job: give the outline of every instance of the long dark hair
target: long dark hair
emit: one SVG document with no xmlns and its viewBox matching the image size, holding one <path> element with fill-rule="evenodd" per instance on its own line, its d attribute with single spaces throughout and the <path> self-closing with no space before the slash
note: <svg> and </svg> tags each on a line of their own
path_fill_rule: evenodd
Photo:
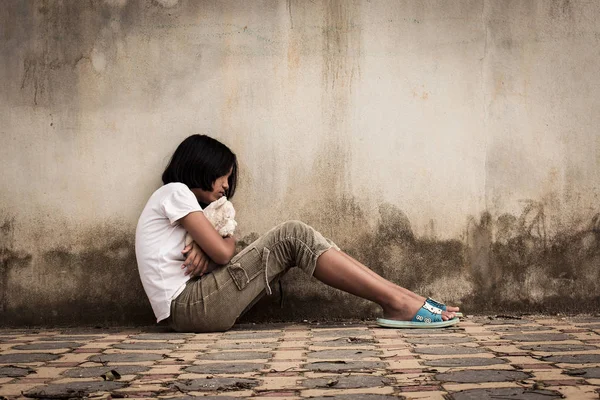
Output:
<svg viewBox="0 0 600 400">
<path fill-rule="evenodd" d="M 229 186 L 226 195 L 229 200 L 234 196 L 237 184 L 238 170 L 237 157 L 227 146 L 217 140 L 205 135 L 196 134 L 188 137 L 178 146 L 162 175 L 162 180 L 164 184 L 175 182 L 185 183 L 190 189 L 199 188 L 206 191 L 211 191 L 213 184 L 217 178 L 227 175 L 232 170 L 227 182 Z"/>
</svg>

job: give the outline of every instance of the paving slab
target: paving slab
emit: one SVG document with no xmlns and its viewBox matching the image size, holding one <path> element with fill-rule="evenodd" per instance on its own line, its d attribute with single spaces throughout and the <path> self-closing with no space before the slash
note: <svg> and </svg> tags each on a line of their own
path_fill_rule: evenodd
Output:
<svg viewBox="0 0 600 400">
<path fill-rule="evenodd" d="M 246 389 L 251 389 L 259 385 L 260 381 L 256 379 L 238 378 L 222 378 L 217 377 L 213 378 L 195 379 L 190 381 L 173 384 L 175 388 L 183 392 L 204 391 L 234 391 Z"/>
<path fill-rule="evenodd" d="M 573 354 L 571 355 L 556 355 L 541 357 L 541 360 L 554 363 L 580 364 L 595 363 L 600 363 L 600 354 Z"/>
<path fill-rule="evenodd" d="M 24 393 L 24 397 L 45 399 L 52 398 L 56 399 L 81 398 L 88 397 L 91 393 L 102 392 L 107 392 L 127 386 L 127 383 L 108 381 L 90 381 L 86 382 L 74 382 L 58 384 L 43 385 L 32 389 Z"/>
<path fill-rule="evenodd" d="M 406 342 L 413 344 L 427 344 L 431 345 L 452 344 L 456 344 L 474 342 L 477 340 L 472 337 L 463 336 L 459 337 L 455 336 L 448 336 L 446 337 L 431 337 L 415 338 L 405 339 Z"/>
<path fill-rule="evenodd" d="M 35 373 L 35 369 L 29 368 L 30 367 L 7 366 L 3 366 L 5 367 L 0 367 L 0 378 L 7 377 L 21 377 L 26 376 L 32 373 Z"/>
<path fill-rule="evenodd" d="M 517 347 L 522 350 L 530 351 L 549 352 L 553 353 L 556 352 L 566 352 L 581 351 L 596 350 L 600 350 L 600 348 L 592 345 L 576 344 L 567 343 L 569 344 L 562 344 L 558 343 L 556 344 L 538 344 L 521 346 Z"/>
<path fill-rule="evenodd" d="M 585 378 L 600 378 L 600 367 L 589 367 L 591 368 L 586 368 L 570 369 L 563 371 L 563 374 L 571 376 L 575 376 Z"/>
<path fill-rule="evenodd" d="M 141 340 L 160 340 L 164 341 L 169 340 L 186 339 L 190 338 L 194 336 L 194 334 L 180 333 L 159 333 L 155 334 L 145 333 L 143 334 L 139 334 L 130 336 L 129 335 L 130 339 Z"/>
<path fill-rule="evenodd" d="M 462 383 L 474 383 L 497 382 L 509 382 L 523 380 L 531 378 L 532 374 L 514 370 L 502 370 L 487 369 L 483 370 L 468 370 L 458 371 L 436 374 L 435 376 L 435 380 L 443 382 Z"/>
<path fill-rule="evenodd" d="M 341 376 L 339 375 L 331 375 L 320 378 L 307 379 L 302 382 L 302 386 L 308 388 L 334 388 L 339 389 L 375 387 L 392 385 L 396 381 L 393 379 L 380 376 L 364 375 Z"/>
<path fill-rule="evenodd" d="M 306 353 L 307 358 L 328 359 L 361 359 L 363 358 L 374 357 L 381 354 L 379 351 L 367 350 L 323 350 L 319 351 L 315 351 Z"/>
<path fill-rule="evenodd" d="M 370 338 L 358 337 L 354 337 L 350 336 L 350 337 L 339 338 L 332 340 L 328 340 L 316 342 L 316 345 L 322 347 L 349 347 L 361 345 L 372 345 L 378 342 L 374 339 Z"/>
<path fill-rule="evenodd" d="M 100 377 L 110 371 L 114 370 L 121 375 L 129 375 L 138 374 L 150 370 L 150 367 L 145 366 L 131 365 L 119 365 L 117 366 L 104 366 L 92 367 L 74 368 L 65 371 L 61 374 L 67 377 L 78 378 L 83 378 Z"/>
<path fill-rule="evenodd" d="M 424 365 L 435 367 L 468 367 L 485 366 L 502 364 L 506 364 L 508 362 L 506 360 L 499 358 L 466 358 L 449 358 L 434 360 L 427 360 L 423 362 L 423 366 Z"/>
<path fill-rule="evenodd" d="M 217 342 L 217 343 L 207 346 L 207 348 L 212 349 L 232 350 L 241 349 L 257 349 L 272 348 L 274 344 L 271 342 L 242 342 L 238 343 L 226 342 Z"/>
<path fill-rule="evenodd" d="M 59 359 L 60 355 L 44 353 L 9 353 L 7 354 L 0 354 L 0 364 L 15 363 L 25 363 L 42 362 Z"/>
<path fill-rule="evenodd" d="M 523 400 L 544 400 L 559 399 L 563 398 L 560 392 L 552 390 L 537 390 L 521 388 L 485 388 L 483 389 L 471 389 L 452 393 L 448 398 L 455 400 L 495 400 L 500 399 Z"/>
<path fill-rule="evenodd" d="M 557 341 L 563 341 L 571 339 L 573 337 L 566 334 L 560 333 L 533 333 L 531 334 L 521 334 L 507 335 L 501 336 L 501 339 L 512 341 L 525 342 L 534 342 Z"/>
<path fill-rule="evenodd" d="M 339 372 L 362 371 L 369 371 L 386 368 L 388 364 L 384 362 L 372 361 L 341 361 L 331 362 L 326 361 L 322 362 L 318 362 L 308 363 L 304 365 L 304 368 L 312 371 L 327 372 Z"/>
<path fill-rule="evenodd" d="M 487 330 L 495 332 L 518 332 L 539 331 L 547 331 L 552 329 L 545 326 L 534 325 L 536 326 L 520 325 L 505 325 L 503 326 L 492 326 L 487 328 Z"/>
<path fill-rule="evenodd" d="M 245 340 L 250 339 L 254 340 L 261 339 L 267 339 L 278 338 L 282 337 L 282 332 L 254 332 L 250 333 L 242 332 L 233 332 L 231 333 L 227 333 L 222 336 L 223 339 L 230 340 Z"/>
<path fill-rule="evenodd" d="M 79 341 L 84 342 L 88 342 L 96 340 L 102 340 L 105 336 L 82 335 L 76 335 L 72 336 L 64 335 L 60 335 L 58 336 L 43 337 L 36 339 L 39 341 L 61 341 L 63 342 L 68 341 L 72 341 L 77 342 Z"/>
<path fill-rule="evenodd" d="M 123 343 L 112 345 L 112 348 L 128 350 L 170 350 L 178 348 L 177 344 L 158 342 L 138 342 L 136 343 Z"/>
<path fill-rule="evenodd" d="M 418 354 L 437 355 L 462 355 L 471 354 L 486 353 L 485 349 L 477 347 L 469 347 L 457 345 L 458 346 L 442 346 L 420 347 L 414 348 L 413 352 Z"/>
<path fill-rule="evenodd" d="M 485 325 L 520 325 L 529 324 L 533 322 L 533 321 L 525 319 L 514 319 L 510 318 L 512 319 L 495 319 L 482 324 Z"/>
<path fill-rule="evenodd" d="M 134 362 L 153 361 L 160 360 L 164 358 L 162 354 L 142 353 L 116 353 L 114 354 L 104 354 L 96 355 L 89 357 L 89 361 L 100 363 L 113 362 Z"/>
<path fill-rule="evenodd" d="M 53 342 L 38 343 L 34 343 L 22 345 L 17 345 L 12 347 L 12 349 L 19 350 L 43 350 L 64 349 L 77 348 L 82 346 L 84 344 L 76 342 L 72 342 L 52 341 Z"/>
<path fill-rule="evenodd" d="M 341 329 L 337 330 L 333 329 L 331 330 L 312 330 L 312 336 L 317 338 L 326 337 L 355 337 L 366 336 L 370 336 L 373 334 L 369 330 L 357 329 Z"/>
<path fill-rule="evenodd" d="M 204 374 L 231 374 L 251 372 L 258 371 L 262 370 L 266 368 L 266 364 L 248 363 L 213 363 L 207 364 L 196 365 L 185 368 L 185 371 L 189 373 Z"/>
<path fill-rule="evenodd" d="M 198 355 L 196 358 L 200 360 L 252 360 L 267 359 L 271 358 L 273 354 L 270 352 L 261 352 L 253 351 L 255 352 L 233 351 L 224 351 L 222 352 L 218 352 L 202 354 Z"/>
</svg>

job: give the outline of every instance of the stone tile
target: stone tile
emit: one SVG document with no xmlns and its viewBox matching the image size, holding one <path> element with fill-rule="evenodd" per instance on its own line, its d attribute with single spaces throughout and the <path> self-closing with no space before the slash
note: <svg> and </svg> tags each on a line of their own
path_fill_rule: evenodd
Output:
<svg viewBox="0 0 600 400">
<path fill-rule="evenodd" d="M 416 344 L 440 345 L 447 344 L 454 344 L 474 342 L 476 341 L 472 337 L 460 336 L 448 336 L 446 337 L 441 337 L 433 339 L 428 337 L 422 338 L 411 338 L 405 339 L 407 343 Z"/>
<path fill-rule="evenodd" d="M 75 342 L 67 342 L 52 341 L 48 342 L 41 342 L 31 343 L 13 346 L 13 349 L 18 350 L 42 350 L 71 349 L 81 347 L 83 343 Z"/>
<path fill-rule="evenodd" d="M 98 378 L 109 371 L 113 370 L 122 375 L 135 375 L 149 370 L 150 368 L 146 366 L 128 365 L 120 365 L 118 366 L 100 366 L 81 368 L 76 368 L 67 370 L 62 373 L 63 376 L 75 378 Z"/>
<path fill-rule="evenodd" d="M 33 373 L 36 373 L 36 369 L 24 366 L 20 367 L 18 366 L 11 365 L 7 366 L 0 366 L 0 378 L 8 377 L 12 378 L 23 377 Z"/>
<path fill-rule="evenodd" d="M 458 346 L 440 346 L 418 347 L 413 349 L 413 352 L 418 354 L 437 355 L 465 355 L 469 354 L 486 353 L 485 349 L 477 347 L 470 347 L 462 346 L 456 345 Z"/>
<path fill-rule="evenodd" d="M 591 350 L 600 351 L 598 347 L 591 345 L 572 343 L 558 343 L 554 344 L 536 344 L 524 345 L 517 347 L 520 349 L 529 351 L 544 352 L 554 353 L 557 352 L 565 352 L 584 351 Z"/>
<path fill-rule="evenodd" d="M 330 399 L 331 397 L 349 400 L 374 400 L 381 399 L 385 400 L 390 399 L 396 399 L 398 398 L 393 396 L 394 391 L 393 387 L 386 387 L 365 388 L 347 389 L 307 389 L 302 391 L 302 397 L 309 397 L 313 399 L 322 399 L 320 400 Z"/>
<path fill-rule="evenodd" d="M 250 340 L 271 339 L 278 339 L 284 336 L 281 332 L 226 332 L 222 338 L 226 340 Z"/>
<path fill-rule="evenodd" d="M 213 363 L 211 364 L 194 365 L 185 368 L 185 372 L 200 374 L 232 374 L 250 372 L 263 370 L 266 368 L 266 364 L 254 363 Z"/>
<path fill-rule="evenodd" d="M 491 365 L 504 364 L 508 361 L 498 358 L 483 358 L 465 357 L 463 358 L 453 358 L 426 360 L 421 363 L 424 365 L 435 367 L 466 367 L 487 366 Z"/>
<path fill-rule="evenodd" d="M 387 367 L 388 363 L 376 361 L 345 361 L 331 362 L 326 361 L 322 362 L 315 362 L 304 364 L 304 368 L 312 371 L 327 372 L 360 372 L 362 371 L 367 372 L 376 369 L 382 369 Z"/>
<path fill-rule="evenodd" d="M 380 351 L 368 350 L 363 350 L 351 349 L 345 350 L 341 349 L 337 350 L 325 350 L 308 352 L 305 356 L 309 359 L 320 359 L 343 360 L 352 360 L 368 358 L 376 357 L 380 355 Z"/>
<path fill-rule="evenodd" d="M 563 371 L 563 374 L 570 376 L 574 376 L 581 377 L 586 379 L 591 378 L 600 378 L 600 367 L 589 367 L 587 368 L 586 368 L 567 369 Z"/>
<path fill-rule="evenodd" d="M 549 332 L 554 330 L 550 327 L 546 326 L 534 325 L 523 325 L 513 326 L 508 325 L 504 326 L 495 326 L 487 327 L 486 330 L 494 332 L 511 332 L 516 333 L 523 332 L 542 331 Z"/>
<path fill-rule="evenodd" d="M 529 333 L 527 334 L 519 334 L 505 335 L 501 336 L 502 339 L 511 341 L 524 342 L 535 342 L 558 341 L 562 341 L 572 339 L 574 337 L 566 334 L 558 333 Z"/>
<path fill-rule="evenodd" d="M 483 324 L 485 325 L 521 325 L 530 324 L 535 321 L 524 319 L 514 319 L 510 318 L 512 319 L 495 319 L 490 321 L 486 323 Z"/>
<path fill-rule="evenodd" d="M 212 349 L 230 350 L 245 349 L 249 350 L 253 349 L 257 350 L 260 349 L 271 349 L 276 347 L 280 345 L 280 343 L 275 341 L 271 342 L 257 342 L 252 341 L 248 342 L 219 342 L 212 344 L 207 348 Z"/>
<path fill-rule="evenodd" d="M 154 361 L 159 360 L 164 358 L 161 354 L 145 353 L 116 353 L 114 354 L 104 354 L 96 355 L 89 357 L 89 361 L 101 363 L 110 362 L 116 362 L 125 363 L 149 361 Z"/>
<path fill-rule="evenodd" d="M 111 346 L 115 349 L 132 350 L 171 350 L 179 348 L 176 344 L 160 342 L 137 342 L 135 343 L 121 343 Z"/>
<path fill-rule="evenodd" d="M 216 377 L 211 379 L 203 378 L 205 379 L 195 379 L 188 382 L 181 382 L 173 383 L 173 387 L 182 392 L 199 391 L 203 392 L 212 391 L 230 391 L 246 389 L 252 389 L 260 385 L 261 381 L 256 379 L 238 378 L 220 378 Z"/>
<path fill-rule="evenodd" d="M 46 398 L 85 397 L 89 396 L 92 393 L 106 391 L 110 391 L 124 387 L 128 384 L 114 381 L 88 381 L 86 382 L 73 382 L 45 385 L 36 387 L 25 392 L 26 397 Z"/>
<path fill-rule="evenodd" d="M 523 380 L 531 378 L 533 374 L 515 370 L 495 370 L 490 369 L 488 370 L 469 370 L 455 371 L 438 374 L 435 375 L 435 379 L 440 382 L 461 383 L 474 383 L 497 382 L 511 382 Z"/>
<path fill-rule="evenodd" d="M 0 364 L 24 363 L 45 362 L 58 359 L 60 355 L 44 353 L 8 353 L 4 354 L 0 354 Z"/>
<path fill-rule="evenodd" d="M 525 371 L 532 372 L 536 370 L 550 370 L 555 368 L 557 368 L 552 365 L 547 363 L 541 363 L 537 362 L 539 363 L 523 364 L 511 364 L 517 369 Z"/>
<path fill-rule="evenodd" d="M 525 388 L 517 387 L 519 388 L 488 388 L 464 390 L 450 393 L 450 398 L 454 400 L 482 400 L 504 398 L 528 400 L 542 400 L 561 399 L 562 395 L 558 391 L 539 389 L 541 390 L 532 390 Z"/>
<path fill-rule="evenodd" d="M 227 352 L 224 351 L 220 352 L 215 352 L 202 354 L 195 357 L 200 360 L 226 360 L 230 361 L 243 360 L 267 360 L 273 357 L 273 353 L 269 352 L 259 352 L 255 351 L 249 352 Z"/>
<path fill-rule="evenodd" d="M 144 334 L 140 334 L 132 335 L 128 337 L 123 337 L 123 340 L 127 338 L 137 340 L 158 340 L 163 341 L 175 339 L 188 339 L 193 337 L 193 334 L 181 333 L 162 333 L 154 334 L 146 333 Z"/>
<path fill-rule="evenodd" d="M 101 335 L 65 335 L 59 334 L 55 336 L 50 336 L 38 337 L 37 340 L 42 341 L 53 341 L 66 342 L 70 341 L 75 342 L 85 343 L 105 338 L 105 336 Z"/>
<path fill-rule="evenodd" d="M 313 338 L 320 338 L 341 337 L 345 338 L 354 337 L 360 337 L 371 336 L 371 332 L 367 329 L 327 329 L 317 330 L 313 329 L 311 332 Z"/>
<path fill-rule="evenodd" d="M 574 354 L 570 355 L 559 355 L 545 356 L 541 358 L 541 360 L 553 363 L 578 364 L 596 363 L 600 364 L 600 354 Z"/>
<path fill-rule="evenodd" d="M 331 388 L 339 389 L 360 388 L 364 388 L 385 386 L 389 386 L 395 383 L 395 379 L 380 376 L 366 375 L 354 375 L 346 376 L 332 375 L 328 377 L 308 379 L 304 380 L 301 384 L 303 387 L 310 388 L 324 388 L 322 389 Z"/>
<path fill-rule="evenodd" d="M 492 388 L 490 389 L 505 388 L 516 388 L 523 387 L 523 385 L 515 382 L 485 382 L 481 383 L 443 383 L 442 388 L 449 392 L 454 392 L 465 391 L 475 389 L 485 389 Z"/>
</svg>

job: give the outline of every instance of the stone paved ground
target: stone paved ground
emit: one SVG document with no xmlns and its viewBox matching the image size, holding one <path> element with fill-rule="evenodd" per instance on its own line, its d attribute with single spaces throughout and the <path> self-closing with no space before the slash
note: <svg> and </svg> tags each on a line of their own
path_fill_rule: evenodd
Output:
<svg viewBox="0 0 600 400">
<path fill-rule="evenodd" d="M 600 317 L 525 317 L 521 319 L 474 317 L 462 321 L 459 327 L 442 330 L 396 330 L 379 328 L 371 324 L 347 323 L 328 326 L 312 324 L 260 325 L 240 326 L 229 332 L 212 334 L 181 334 L 143 330 L 0 330 L 0 394 L 6 398 L 192 398 L 204 396 L 217 399 L 248 397 L 270 399 L 330 398 L 357 399 L 419 398 L 444 399 L 551 399 L 555 398 L 600 399 Z"/>
</svg>

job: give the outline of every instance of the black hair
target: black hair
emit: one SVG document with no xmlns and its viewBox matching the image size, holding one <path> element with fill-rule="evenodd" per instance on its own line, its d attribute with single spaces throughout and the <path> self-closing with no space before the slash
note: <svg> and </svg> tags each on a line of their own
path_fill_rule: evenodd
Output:
<svg viewBox="0 0 600 400">
<path fill-rule="evenodd" d="M 226 195 L 229 200 L 233 197 L 236 190 L 238 171 L 237 157 L 227 146 L 217 140 L 205 135 L 196 134 L 188 137 L 179 144 L 162 175 L 162 180 L 164 184 L 175 182 L 185 183 L 190 189 L 199 188 L 206 191 L 211 191 L 217 178 L 227 175 L 232 170 L 227 182 L 229 186 Z"/>
</svg>

